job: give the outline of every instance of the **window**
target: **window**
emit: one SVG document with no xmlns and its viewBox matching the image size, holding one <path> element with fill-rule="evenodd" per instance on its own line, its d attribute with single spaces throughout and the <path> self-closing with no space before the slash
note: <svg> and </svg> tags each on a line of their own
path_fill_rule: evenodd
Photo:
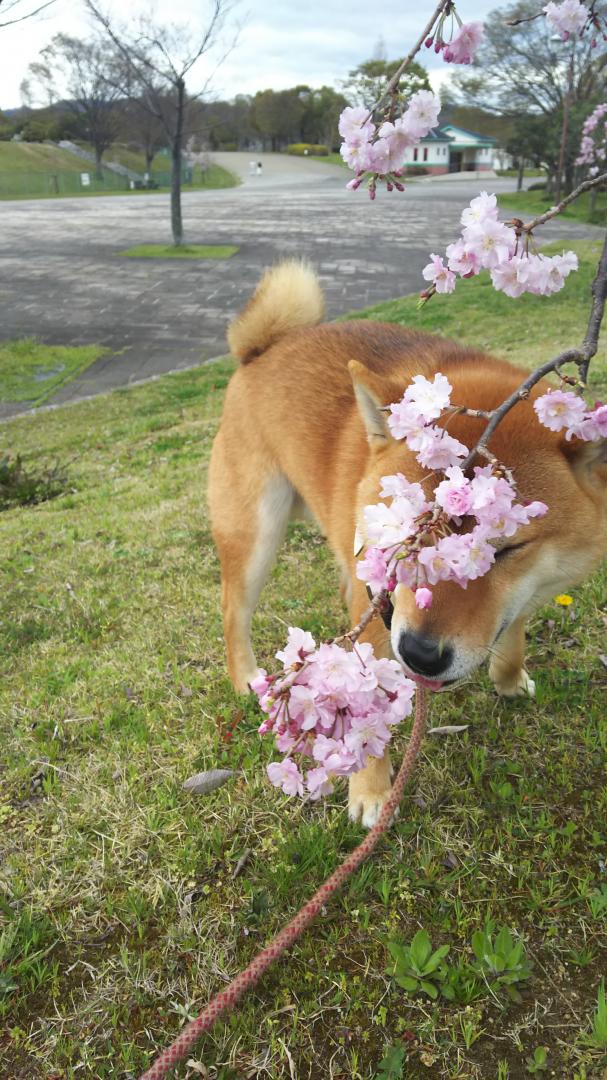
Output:
<svg viewBox="0 0 607 1080">
<path fill-rule="evenodd" d="M 418 160 L 418 148 L 415 148 L 413 152 L 413 160 L 416 161 Z"/>
<path fill-rule="evenodd" d="M 428 149 L 427 147 L 423 149 L 423 159 L 425 163 L 428 159 Z"/>
</svg>

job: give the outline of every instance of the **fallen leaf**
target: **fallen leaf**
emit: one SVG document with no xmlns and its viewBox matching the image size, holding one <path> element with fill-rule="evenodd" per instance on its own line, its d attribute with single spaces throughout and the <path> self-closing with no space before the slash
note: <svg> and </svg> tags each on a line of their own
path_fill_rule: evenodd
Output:
<svg viewBox="0 0 607 1080">
<path fill-rule="evenodd" d="M 240 857 L 237 862 L 232 872 L 232 880 L 236 879 L 243 869 L 247 862 L 251 854 L 251 849 L 246 849 Z"/>
<path fill-rule="evenodd" d="M 216 769 L 201 772 L 194 775 L 186 780 L 183 784 L 183 788 L 195 794 L 206 795 L 226 783 L 234 775 L 234 771 L 229 769 Z"/>
<path fill-rule="evenodd" d="M 599 654 L 598 658 L 604 667 L 607 669 L 607 655 L 603 654 Z"/>
<path fill-rule="evenodd" d="M 202 1062 L 198 1062 L 193 1059 L 189 1059 L 186 1063 L 186 1067 L 191 1070 L 196 1074 L 205 1078 L 208 1078 L 209 1075 L 208 1070 Z"/>
<path fill-rule="evenodd" d="M 462 732 L 468 729 L 469 725 L 450 725 L 440 726 L 429 729 L 428 734 L 430 735 L 434 734 L 439 735 L 448 735 Z"/>
</svg>

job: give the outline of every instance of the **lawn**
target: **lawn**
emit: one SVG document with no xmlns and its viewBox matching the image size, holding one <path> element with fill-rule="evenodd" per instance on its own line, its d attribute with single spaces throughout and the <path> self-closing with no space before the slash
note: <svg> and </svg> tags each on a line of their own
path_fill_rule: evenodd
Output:
<svg viewBox="0 0 607 1080">
<path fill-rule="evenodd" d="M 177 247 L 169 245 L 153 244 L 143 244 L 124 251 L 119 254 L 125 257 L 144 258 L 178 258 L 223 260 L 229 258 L 238 252 L 239 248 L 233 245 L 184 245 Z"/>
<path fill-rule="evenodd" d="M 49 502 L 0 514 L 2 643 L 0 693 L 0 734 L 4 747 L 0 804 L 0 1074 L 14 1080 L 133 1077 L 298 908 L 363 833 L 346 819 L 343 788 L 320 806 L 291 801 L 269 786 L 263 772 L 272 748 L 255 733 L 260 719 L 251 701 L 232 694 L 224 669 L 217 560 L 210 537 L 204 492 L 206 467 L 233 361 L 226 360 L 87 402 L 17 420 L 0 428 L 0 452 L 20 453 L 27 469 L 67 463 L 65 492 Z M 202 1065 L 175 1074 L 230 1080 L 255 1077 L 516 1080 L 543 1071 L 541 1048 L 547 1048 L 547 1075 L 566 1080 L 604 1078 L 607 1056 L 590 1033 L 607 950 L 607 731 L 605 663 L 605 573 L 576 590 L 570 608 L 549 605 L 532 621 L 528 662 L 538 686 L 537 702 L 498 700 L 486 676 L 433 702 L 433 724 L 469 726 L 460 734 L 428 737 L 409 796 L 388 838 L 292 952 L 197 1048 L 191 1059 Z M 425 325 L 528 363 L 584 336 L 587 302 L 575 276 L 560 296 L 547 300 L 494 298 L 479 281 L 458 285 L 460 300 L 436 298 L 418 315 L 412 298 L 381 307 L 384 317 Z M 311 525 L 294 523 L 254 621 L 258 659 L 269 667 L 290 623 L 327 637 L 346 625 L 333 559 Z M 386 973 L 394 943 L 409 944 L 421 928 L 436 946 L 448 944 L 451 1000 L 403 989 Z M 521 1000 L 512 1001 L 471 952 L 471 939 L 489 923 L 520 935 L 525 955 L 508 970 Z M 217 766 L 235 769 L 234 780 L 210 796 L 192 796 L 180 786 L 193 772 Z M 605 385 L 605 358 L 596 366 L 595 385 Z M 407 739 L 397 737 L 397 759 Z"/>
<path fill-rule="evenodd" d="M 523 191 L 498 195 L 498 203 L 503 209 L 515 211 L 516 215 L 530 218 L 538 216 L 546 212 L 554 203 L 554 198 L 546 195 L 545 191 Z M 561 213 L 563 217 L 577 220 L 581 222 L 603 225 L 607 225 L 607 193 L 601 191 L 597 198 L 595 208 L 591 211 L 591 193 L 584 193 Z"/>
<path fill-rule="evenodd" d="M 43 404 L 64 384 L 83 371 L 108 350 L 98 345 L 74 347 L 51 346 L 45 345 L 34 339 L 24 339 L 19 341 L 0 343 L 0 402 L 24 402 L 37 406 Z"/>
</svg>

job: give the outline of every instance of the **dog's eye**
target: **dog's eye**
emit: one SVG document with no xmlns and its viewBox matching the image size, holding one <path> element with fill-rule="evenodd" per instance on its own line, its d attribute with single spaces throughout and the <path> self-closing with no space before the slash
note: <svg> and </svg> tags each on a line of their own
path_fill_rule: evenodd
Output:
<svg viewBox="0 0 607 1080">
<path fill-rule="evenodd" d="M 520 543 L 507 546 L 500 549 L 496 551 L 495 558 L 495 562 L 518 550 L 526 546 L 527 546 L 527 542 L 520 542 Z"/>
<path fill-rule="evenodd" d="M 383 621 L 387 629 L 389 630 L 391 629 L 391 625 L 393 613 L 393 606 L 391 601 L 388 601 L 388 606 L 385 610 L 380 613 Z"/>
</svg>

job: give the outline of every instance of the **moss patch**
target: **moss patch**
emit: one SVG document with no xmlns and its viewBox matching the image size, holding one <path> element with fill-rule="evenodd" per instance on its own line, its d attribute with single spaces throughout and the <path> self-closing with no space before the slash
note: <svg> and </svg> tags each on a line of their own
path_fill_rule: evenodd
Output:
<svg viewBox="0 0 607 1080">
<path fill-rule="evenodd" d="M 0 343 L 0 402 L 27 402 L 32 405 L 41 405 L 61 387 L 87 368 L 96 360 L 107 353 L 107 349 L 99 345 L 71 347 L 45 345 L 32 337 L 15 341 Z"/>
</svg>

